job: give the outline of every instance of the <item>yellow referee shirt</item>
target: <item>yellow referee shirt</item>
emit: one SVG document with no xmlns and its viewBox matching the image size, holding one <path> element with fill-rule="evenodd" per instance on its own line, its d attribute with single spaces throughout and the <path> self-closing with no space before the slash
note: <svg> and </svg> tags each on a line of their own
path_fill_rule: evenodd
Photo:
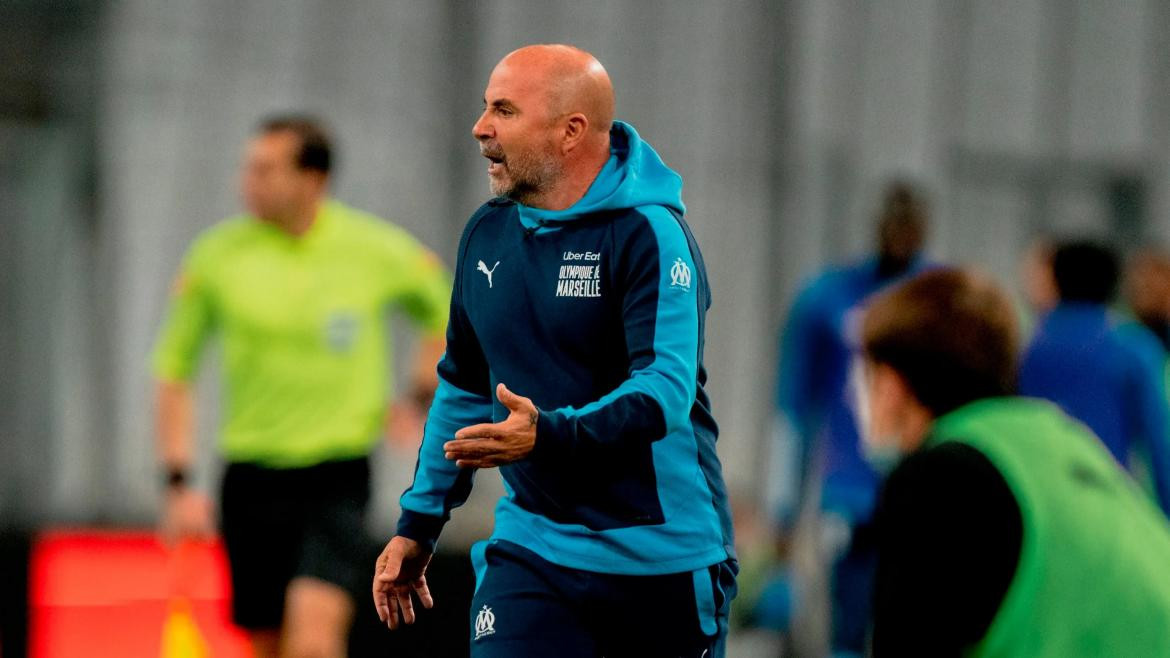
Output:
<svg viewBox="0 0 1170 658">
<path fill-rule="evenodd" d="M 206 340 L 216 332 L 223 338 L 226 411 L 221 443 L 225 459 L 276 468 L 303 467 L 326 461 L 364 456 L 380 434 L 391 372 L 386 311 L 394 305 L 407 312 L 427 334 L 441 334 L 445 329 L 452 279 L 437 257 L 405 231 L 373 216 L 331 200 L 322 204 L 313 226 L 297 238 L 272 225 L 250 217 L 232 218 L 204 232 L 190 248 L 175 284 L 171 305 L 154 349 L 152 370 L 159 379 L 174 381 L 191 378 Z"/>
</svg>

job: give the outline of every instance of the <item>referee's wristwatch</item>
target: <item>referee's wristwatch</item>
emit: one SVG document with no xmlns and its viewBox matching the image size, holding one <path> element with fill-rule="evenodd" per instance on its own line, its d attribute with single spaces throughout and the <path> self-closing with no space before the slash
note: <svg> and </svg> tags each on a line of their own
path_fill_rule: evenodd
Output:
<svg viewBox="0 0 1170 658">
<path fill-rule="evenodd" d="M 163 480 L 166 490 L 171 491 L 177 491 L 185 488 L 189 481 L 188 471 L 185 467 L 169 466 L 164 469 L 163 476 Z"/>
</svg>

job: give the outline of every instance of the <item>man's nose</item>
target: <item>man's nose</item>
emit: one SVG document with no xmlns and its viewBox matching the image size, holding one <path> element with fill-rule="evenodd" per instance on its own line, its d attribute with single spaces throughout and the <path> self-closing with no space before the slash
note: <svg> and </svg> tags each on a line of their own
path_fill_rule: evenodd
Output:
<svg viewBox="0 0 1170 658">
<path fill-rule="evenodd" d="M 472 133 L 474 138 L 479 141 L 491 138 L 490 123 L 487 118 L 487 114 L 485 111 L 472 126 Z"/>
</svg>

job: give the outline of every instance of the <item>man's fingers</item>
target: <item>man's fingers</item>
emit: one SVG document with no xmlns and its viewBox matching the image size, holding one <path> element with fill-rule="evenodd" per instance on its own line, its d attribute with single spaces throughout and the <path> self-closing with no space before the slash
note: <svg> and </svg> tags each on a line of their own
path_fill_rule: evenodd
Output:
<svg viewBox="0 0 1170 658">
<path fill-rule="evenodd" d="M 373 600 L 380 620 L 384 623 L 388 622 L 389 610 L 389 601 L 386 592 L 387 588 L 380 577 L 385 568 L 388 560 L 385 552 L 383 552 L 376 561 L 375 568 L 375 575 L 373 579 L 372 592 Z"/>
<path fill-rule="evenodd" d="M 416 617 L 412 594 L 417 595 L 424 608 L 433 607 L 433 600 L 425 579 L 425 561 L 416 572 L 413 561 L 404 567 L 403 560 L 402 541 L 395 537 L 376 561 L 372 590 L 374 604 L 380 620 L 391 630 L 397 630 L 401 625 L 415 623 Z M 425 554 L 420 558 L 427 559 Z"/>
<path fill-rule="evenodd" d="M 503 382 L 498 384 L 496 391 L 498 400 L 507 408 L 514 411 L 519 402 L 518 396 L 511 392 Z"/>
<path fill-rule="evenodd" d="M 450 441 L 444 445 L 446 459 L 479 458 L 496 454 L 502 451 L 504 447 L 498 440 L 471 439 Z"/>
<path fill-rule="evenodd" d="M 392 597 L 389 603 L 389 608 L 387 621 L 387 625 L 390 630 L 396 630 L 399 625 L 399 607 L 396 599 Z"/>
<path fill-rule="evenodd" d="M 510 391 L 505 384 L 501 382 L 497 387 L 497 397 L 504 406 L 511 411 L 515 412 L 524 410 L 531 401 Z"/>
<path fill-rule="evenodd" d="M 456 465 L 460 468 L 472 468 L 477 469 L 497 467 L 500 463 L 496 460 L 482 459 L 462 460 L 456 460 Z"/>
<path fill-rule="evenodd" d="M 424 608 L 429 609 L 433 607 L 434 603 L 433 598 L 429 590 L 425 577 L 422 577 L 410 583 Z"/>
<path fill-rule="evenodd" d="M 376 590 L 374 592 L 374 602 L 379 618 L 383 623 L 387 623 L 390 612 L 389 609 L 389 597 L 385 594 L 387 593 Z"/>
<path fill-rule="evenodd" d="M 480 424 L 467 427 L 457 431 L 454 438 L 457 440 L 465 440 L 481 438 L 492 438 L 501 435 L 503 432 L 502 423 L 494 424 Z"/>
<path fill-rule="evenodd" d="M 402 622 L 406 624 L 413 624 L 415 620 L 415 616 L 411 594 L 411 589 L 407 587 L 396 588 L 397 603 L 401 610 L 402 614 Z"/>
</svg>

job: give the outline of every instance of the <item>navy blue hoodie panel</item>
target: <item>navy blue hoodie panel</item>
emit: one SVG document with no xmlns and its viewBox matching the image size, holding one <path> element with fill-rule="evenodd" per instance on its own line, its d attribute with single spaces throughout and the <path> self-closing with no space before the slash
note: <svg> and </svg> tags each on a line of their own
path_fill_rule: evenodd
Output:
<svg viewBox="0 0 1170 658">
<path fill-rule="evenodd" d="M 513 392 L 531 398 L 540 409 L 586 406 L 618 387 L 637 368 L 652 362 L 659 257 L 653 232 L 638 212 L 621 211 L 557 225 L 557 230 L 534 232 L 522 228 L 513 205 L 500 205 L 480 221 L 469 239 L 460 281 L 467 318 L 491 368 L 491 382 L 504 382 Z M 559 523 L 573 523 L 600 530 L 664 522 L 658 494 L 652 443 L 665 435 L 665 422 L 659 405 L 647 395 L 633 394 L 618 398 L 605 416 L 617 421 L 605 424 L 578 423 L 577 427 L 592 427 L 593 436 L 572 436 L 570 453 L 542 453 L 500 469 L 519 506 Z M 649 309 L 649 317 L 632 317 L 629 309 Z M 494 412 L 497 421 L 506 416 L 506 410 L 496 402 Z M 645 263 L 654 263 L 653 271 L 646 271 Z"/>
<path fill-rule="evenodd" d="M 439 376 L 460 389 L 475 394 L 494 398 L 493 386 L 485 357 L 477 336 L 468 319 L 466 309 L 462 302 L 465 273 L 467 245 L 479 224 L 496 207 L 491 203 L 481 206 L 469 221 L 460 241 L 457 253 L 456 267 L 447 334 L 447 353 L 438 366 Z"/>
<path fill-rule="evenodd" d="M 619 385 L 628 377 L 628 364 L 612 261 L 614 236 L 612 222 L 576 221 L 555 232 L 532 234 L 520 226 L 514 205 L 508 204 L 485 216 L 470 236 L 462 274 L 462 305 L 489 367 L 491 383 L 504 382 L 513 392 L 533 398 L 542 409 L 587 405 Z M 501 421 L 507 411 L 496 401 L 495 416 Z"/>
<path fill-rule="evenodd" d="M 457 253 L 455 277 L 447 331 L 446 352 L 437 367 L 439 382 L 420 444 L 412 484 L 403 495 L 397 534 L 416 540 L 432 551 L 443 526 L 450 516 L 451 510 L 465 502 L 471 491 L 474 473 L 473 469 L 454 469 L 454 473 L 439 474 L 443 458 L 427 440 L 428 436 L 437 435 L 448 441 L 460 426 L 468 422 L 484 422 L 487 418 L 476 418 L 476 407 L 485 407 L 492 394 L 492 383 L 484 355 L 461 301 L 465 254 L 469 238 L 485 215 L 492 211 L 493 204 L 483 205 L 470 219 L 461 237 Z M 452 414 L 449 405 L 460 406 L 459 414 Z M 435 494 L 442 494 L 441 502 L 435 500 Z"/>
<path fill-rule="evenodd" d="M 623 231 L 613 230 L 616 254 L 612 277 L 616 284 L 615 296 L 621 301 L 617 322 L 621 325 L 620 342 L 616 342 L 608 350 L 614 355 L 624 354 L 622 380 L 628 379 L 635 371 L 649 366 L 655 359 L 654 341 L 657 328 L 658 284 L 661 274 L 659 247 L 646 218 L 632 210 L 619 220 Z M 626 446 L 645 444 L 663 438 L 666 432 L 666 422 L 658 402 L 648 395 L 637 393 L 621 396 L 601 409 L 580 415 L 570 424 L 574 457 L 584 448 L 600 445 L 605 446 L 606 452 Z"/>
</svg>

